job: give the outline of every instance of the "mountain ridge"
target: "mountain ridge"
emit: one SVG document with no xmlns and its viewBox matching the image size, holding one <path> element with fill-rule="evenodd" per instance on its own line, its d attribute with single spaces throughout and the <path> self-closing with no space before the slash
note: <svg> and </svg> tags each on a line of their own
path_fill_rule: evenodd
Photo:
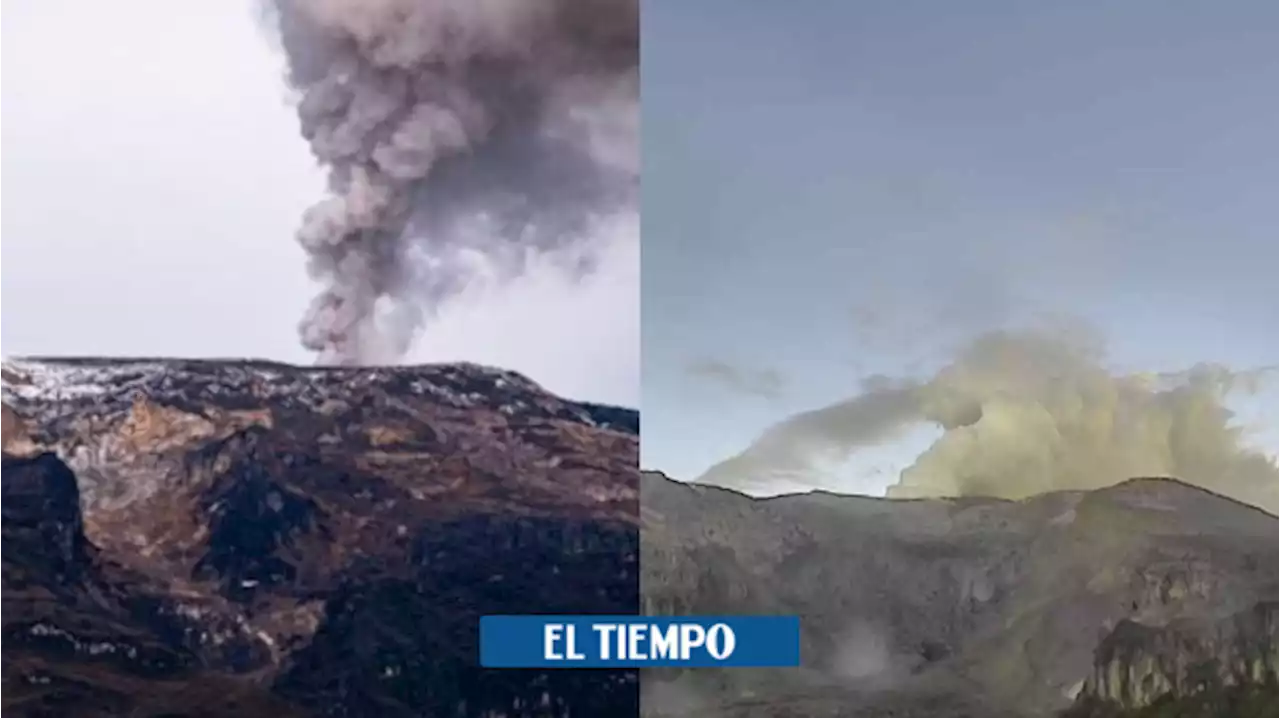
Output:
<svg viewBox="0 0 1280 718">
<path fill-rule="evenodd" d="M 658 470 L 642 469 L 641 474 L 696 488 L 710 488 L 734 494 L 751 500 L 764 502 L 800 496 L 820 495 L 840 499 L 862 499 L 900 503 L 950 501 L 957 502 L 980 501 L 1015 504 L 1022 503 L 1053 495 L 1070 495 L 1118 489 L 1130 485 L 1149 483 L 1175 485 L 1221 499 L 1273 518 L 1278 516 L 1263 508 L 1174 476 L 1138 476 L 1122 479 L 1113 484 L 1093 489 L 1061 489 L 1018 499 L 979 495 L 922 497 L 913 496 L 909 497 L 874 496 L 869 494 L 845 493 L 820 488 L 757 497 L 736 489 L 715 484 L 677 479 Z"/>
<path fill-rule="evenodd" d="M 638 414 L 630 409 L 566 401 L 515 373 L 465 363 L 385 368 L 304 368 L 268 362 L 88 359 L 4 362 L 5 706 L 16 715 L 287 716 L 506 716 L 529 718 L 636 711 L 638 697 L 635 671 L 490 671 L 477 667 L 475 631 L 483 612 L 635 613 L 638 582 Z M 49 546 L 82 547 L 50 553 Z"/>
<path fill-rule="evenodd" d="M 1223 686 L 1252 690 L 1275 680 L 1277 519 L 1265 511 L 1178 479 L 1140 477 L 1089 491 L 1060 491 L 1017 500 L 978 497 L 903 499 L 811 492 L 759 498 L 721 487 L 683 483 L 654 471 L 642 473 L 642 600 L 647 613 L 779 613 L 801 615 L 804 665 L 799 671 L 697 672 L 655 670 L 644 673 L 645 713 L 655 716 L 1049 716 L 1074 708 L 1078 715 L 1119 715 L 1190 697 L 1186 660 L 1206 660 Z M 1112 681 L 1114 670 L 1137 678 Z"/>
</svg>

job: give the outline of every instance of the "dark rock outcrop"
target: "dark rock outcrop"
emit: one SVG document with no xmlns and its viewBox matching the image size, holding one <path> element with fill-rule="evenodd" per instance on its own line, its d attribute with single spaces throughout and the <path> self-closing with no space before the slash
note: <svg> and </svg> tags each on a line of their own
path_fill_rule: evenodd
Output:
<svg viewBox="0 0 1280 718">
<path fill-rule="evenodd" d="M 1085 683 L 1074 716 L 1121 714 L 1155 707 L 1204 702 L 1212 715 L 1244 715 L 1232 712 L 1231 700 L 1252 690 L 1269 688 L 1274 700 L 1277 671 L 1277 602 L 1272 599 L 1213 622 L 1184 617 L 1165 625 L 1149 626 L 1125 618 L 1103 640 L 1096 649 L 1094 671 Z M 1275 713 L 1275 700 L 1266 716 Z"/>
<path fill-rule="evenodd" d="M 224 703 L 227 710 L 277 711 L 290 716 L 287 708 L 252 688 L 201 671 L 201 656 L 184 637 L 190 627 L 157 596 L 147 580 L 110 561 L 84 539 L 75 475 L 55 456 L 46 452 L 30 458 L 4 457 L 3 587 L 4 707 L 18 715 L 51 716 L 69 715 L 106 716 L 137 710 L 152 714 L 174 713 L 174 683 L 189 683 L 189 698 L 204 709 Z M 220 702 L 207 704 L 213 694 Z M 147 685 L 157 689 L 146 694 Z"/>
<path fill-rule="evenodd" d="M 12 561 L 13 569 L 46 580 L 52 585 L 62 585 L 76 580 L 87 562 L 87 544 L 83 532 L 79 490 L 74 473 L 53 454 L 45 452 L 27 461 L 5 456 L 3 460 L 3 531 L 6 567 Z"/>
<path fill-rule="evenodd" d="M 637 444 L 635 411 L 563 401 L 516 374 L 463 365 L 377 369 L 309 369 L 262 363 L 149 360 L 7 361 L 4 370 L 4 708 L 19 716 L 539 716 L 624 715 L 638 711 L 638 677 L 631 671 L 486 671 L 477 665 L 477 618 L 486 613 L 632 613 L 638 610 Z"/>
<path fill-rule="evenodd" d="M 655 473 L 642 478 L 642 603 L 650 613 L 768 613 L 801 615 L 803 667 L 799 670 L 645 671 L 643 678 L 646 714 L 698 716 L 1049 716 L 1068 710 L 1141 710 L 1165 699 L 1162 688 L 1191 691 L 1197 681 L 1254 688 L 1275 680 L 1278 521 L 1268 513 L 1174 480 L 1144 478 L 1089 492 L 1062 492 L 1016 501 L 977 498 L 894 500 L 817 493 L 758 499 L 715 487 L 677 483 Z"/>
</svg>

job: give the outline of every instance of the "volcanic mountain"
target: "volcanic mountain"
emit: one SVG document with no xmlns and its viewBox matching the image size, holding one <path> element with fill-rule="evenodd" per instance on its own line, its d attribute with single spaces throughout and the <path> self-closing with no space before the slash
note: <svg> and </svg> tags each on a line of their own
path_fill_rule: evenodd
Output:
<svg viewBox="0 0 1280 718">
<path fill-rule="evenodd" d="M 486 671 L 476 656 L 478 616 L 489 613 L 633 613 L 638 611 L 637 412 L 558 399 L 519 374 L 462 364 L 391 368 L 301 368 L 263 362 L 95 359 L 29 359 L 3 364 L 3 707 L 14 716 L 593 716 L 636 714 L 638 677 L 629 671 Z"/>
<path fill-rule="evenodd" d="M 642 672 L 644 715 L 710 718 L 853 716 L 929 717 L 1160 716 L 1223 718 L 1277 714 L 1277 518 L 1264 511 L 1172 479 L 1136 479 L 1098 490 L 1050 493 L 1018 501 L 980 498 L 893 500 L 816 492 L 763 499 L 647 473 L 642 477 L 642 604 L 649 614 L 798 614 L 802 625 L 802 668 Z"/>
</svg>

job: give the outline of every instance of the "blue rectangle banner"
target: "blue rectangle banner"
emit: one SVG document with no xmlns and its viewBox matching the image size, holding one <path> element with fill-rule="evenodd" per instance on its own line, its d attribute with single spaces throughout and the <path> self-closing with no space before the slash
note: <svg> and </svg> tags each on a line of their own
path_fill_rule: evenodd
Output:
<svg viewBox="0 0 1280 718">
<path fill-rule="evenodd" d="M 480 618 L 480 662 L 485 668 L 629 668 L 667 666 L 696 667 L 798 667 L 800 660 L 799 618 L 795 616 L 580 616 L 493 615 Z"/>
</svg>

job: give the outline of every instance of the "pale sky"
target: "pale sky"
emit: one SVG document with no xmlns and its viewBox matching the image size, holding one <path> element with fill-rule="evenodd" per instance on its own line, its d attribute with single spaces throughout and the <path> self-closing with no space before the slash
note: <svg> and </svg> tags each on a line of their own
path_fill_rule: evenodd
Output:
<svg viewBox="0 0 1280 718">
<path fill-rule="evenodd" d="M 253 2 L 222 0 L 137 0 L 110 4 L 91 0 L 11 0 L 4 5 L 2 44 L 3 163 L 3 351 L 5 355 L 133 355 L 256 357 L 299 363 L 311 361 L 297 342 L 295 327 L 314 291 L 292 236 L 302 211 L 321 196 L 323 178 L 301 137 L 269 33 L 257 22 Z M 468 360 L 513 369 L 568 397 L 636 406 L 639 399 L 639 230 L 625 226 L 606 254 L 596 275 L 575 286 L 548 269 L 503 288 L 479 288 L 443 311 L 411 356 L 413 362 Z"/>
<path fill-rule="evenodd" d="M 644 206 L 643 307 L 644 465 L 687 480 L 740 451 L 776 421 L 853 395 L 865 374 L 913 375 L 945 358 L 945 346 L 974 333 L 1043 312 L 1080 316 L 1108 334 L 1114 363 L 1128 370 L 1172 371 L 1204 360 L 1245 368 L 1277 364 L 1277 57 L 1275 0 L 1026 3 L 1010 0 L 763 3 L 704 0 L 645 5 L 643 47 Z M 937 435 L 928 429 L 865 460 L 866 468 L 909 461 Z M 846 488 L 876 494 L 889 479 L 863 475 Z M 879 318 L 880 331 L 867 331 L 867 316 Z"/>
</svg>

